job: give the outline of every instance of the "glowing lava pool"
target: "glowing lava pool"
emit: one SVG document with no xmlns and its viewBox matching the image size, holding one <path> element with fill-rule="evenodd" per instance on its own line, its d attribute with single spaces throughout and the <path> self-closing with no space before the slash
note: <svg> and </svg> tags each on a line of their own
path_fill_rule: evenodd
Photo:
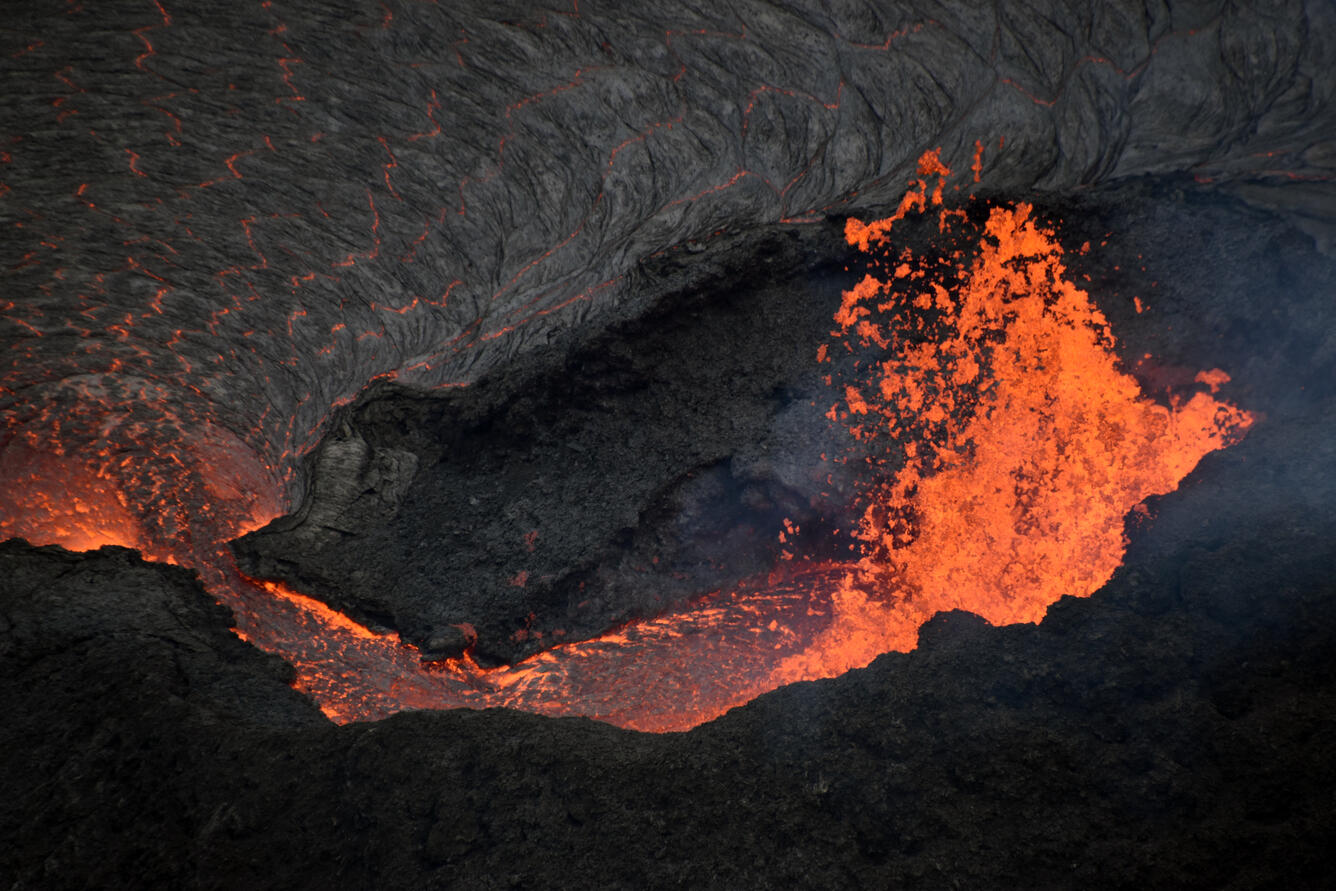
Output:
<svg viewBox="0 0 1336 891">
<path fill-rule="evenodd" d="M 552 715 L 583 715 L 633 729 L 661 732 L 689 729 L 782 684 L 839 675 L 889 651 L 913 649 L 920 625 L 941 610 L 968 609 L 995 624 L 1036 621 L 1063 595 L 1089 596 L 1109 579 L 1124 557 L 1126 516 L 1150 496 L 1172 492 L 1204 455 L 1238 440 L 1256 419 L 1214 395 L 1230 377 L 1218 369 L 1200 372 L 1193 392 L 1159 405 L 1119 365 L 1112 331 L 1090 296 L 1069 279 L 1059 241 L 1026 204 L 989 207 L 983 224 L 942 204 L 948 170 L 934 151 L 920 159 L 918 180 L 893 216 L 870 224 L 849 220 L 846 239 L 869 257 L 873 273 L 841 296 L 830 341 L 816 355 L 836 398 L 827 416 L 871 454 L 859 495 L 855 557 L 842 561 L 793 558 L 761 578 L 698 598 L 692 608 L 630 623 L 590 640 L 558 645 L 511 666 L 483 668 L 469 655 L 429 666 L 394 634 L 377 633 L 280 584 L 240 578 L 222 541 L 275 516 L 277 507 L 256 494 L 261 468 L 220 471 L 197 481 L 215 503 L 239 506 L 214 525 L 214 541 L 185 535 L 186 519 L 151 530 L 136 528 L 129 506 L 135 492 L 118 482 L 127 468 L 85 459 L 51 463 L 40 441 L 24 447 L 22 485 L 0 501 L 0 534 L 82 549 L 108 543 L 139 546 L 151 557 L 197 566 L 209 590 L 236 612 L 239 635 L 296 666 L 297 682 L 336 722 L 376 719 L 404 709 L 505 706 Z M 922 258 L 891 241 L 894 224 L 911 214 L 935 213 L 943 238 L 970 245 L 970 251 Z M 216 449 L 212 467 L 229 467 L 229 451 Z M 151 480 L 155 499 L 171 481 Z"/>
</svg>

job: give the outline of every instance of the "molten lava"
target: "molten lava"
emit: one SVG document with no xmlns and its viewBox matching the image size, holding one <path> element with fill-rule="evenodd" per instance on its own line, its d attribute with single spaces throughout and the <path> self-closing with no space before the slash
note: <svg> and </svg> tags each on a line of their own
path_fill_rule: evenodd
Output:
<svg viewBox="0 0 1336 891">
<path fill-rule="evenodd" d="M 1124 517 L 1148 496 L 1172 491 L 1203 455 L 1237 440 L 1254 417 L 1213 397 L 1230 378 L 1220 369 L 1198 373 L 1191 396 L 1162 406 L 1143 395 L 1135 379 L 1119 369 L 1107 320 L 1068 278 L 1057 238 L 1023 205 L 992 207 L 980 232 L 963 210 L 938 210 L 942 239 L 973 243 L 971 249 L 928 257 L 886 252 L 881 276 L 869 275 L 842 297 L 831 342 L 817 353 L 839 398 L 829 415 L 869 457 L 858 508 L 857 558 L 841 563 L 791 560 L 770 576 L 702 598 L 691 609 L 631 623 L 591 640 L 562 644 L 509 667 L 482 668 L 468 655 L 429 668 L 394 633 L 379 634 L 282 585 L 239 577 L 221 541 L 273 517 L 278 505 L 254 494 L 273 478 L 222 431 L 197 422 L 175 429 L 199 469 L 187 484 L 153 476 L 147 493 L 124 485 L 127 449 L 142 439 L 142 424 L 83 424 L 97 433 L 77 456 L 60 446 L 60 423 L 47 438 L 19 437 L 11 426 L 3 474 L 12 488 L 0 501 L 0 532 L 80 548 L 112 543 L 143 547 L 153 556 L 198 566 L 209 588 L 236 612 L 239 635 L 296 666 L 298 682 L 336 722 L 379 718 L 403 709 L 506 706 L 555 715 L 582 715 L 649 732 L 688 729 L 783 683 L 838 675 L 891 650 L 911 650 L 921 624 L 939 610 L 966 608 L 997 624 L 1036 621 L 1063 595 L 1088 596 L 1108 580 L 1124 556 Z M 849 221 L 847 240 L 876 259 L 898 222 L 941 206 L 948 169 L 935 151 L 920 159 L 916 184 L 890 218 L 869 224 Z M 186 522 L 149 516 L 143 505 L 161 502 L 166 490 L 198 495 L 173 502 L 213 512 L 205 535 L 181 536 Z"/>
<path fill-rule="evenodd" d="M 1119 370 L 1109 324 L 1083 291 L 1066 279 L 1060 244 L 1022 205 L 992 208 L 983 233 L 982 249 L 954 291 L 948 291 L 908 254 L 901 254 L 889 282 L 869 276 L 845 295 L 836 319 L 840 334 L 885 356 L 862 368 L 867 380 L 845 386 L 844 410 L 832 408 L 858 438 L 884 441 L 887 463 L 901 464 L 889 478 L 868 484 L 859 533 L 866 553 L 841 583 L 834 620 L 812 645 L 776 670 L 777 682 L 825 676 L 865 664 L 881 652 L 913 648 L 918 627 L 939 610 L 966 609 L 996 624 L 1040 621 L 1049 605 L 1064 595 L 1088 596 L 1110 579 L 1125 553 L 1124 517 L 1148 496 L 1171 492 L 1204 455 L 1235 440 L 1254 422 L 1251 415 L 1201 392 L 1165 408 L 1142 395 L 1135 379 Z M 884 237 L 886 227 L 849 222 L 851 244 Z M 1227 375 L 1215 369 L 1197 376 L 1215 391 Z"/>
</svg>

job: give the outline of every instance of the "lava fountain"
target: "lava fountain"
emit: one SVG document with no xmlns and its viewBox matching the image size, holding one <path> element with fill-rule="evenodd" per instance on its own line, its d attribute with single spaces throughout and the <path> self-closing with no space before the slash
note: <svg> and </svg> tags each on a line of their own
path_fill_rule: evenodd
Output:
<svg viewBox="0 0 1336 891">
<path fill-rule="evenodd" d="M 1176 395 L 1167 406 L 1151 400 L 1119 366 L 1108 321 L 1066 274 L 1063 249 L 1027 204 L 987 207 L 986 219 L 942 205 L 949 170 L 932 151 L 919 160 L 918 177 L 893 216 L 868 224 L 849 220 L 846 239 L 866 254 L 874 271 L 841 297 L 831 341 L 817 351 L 838 399 L 827 414 L 868 455 L 852 536 L 856 557 L 845 561 L 787 560 L 766 577 L 699 598 L 690 608 L 630 623 L 593 639 L 562 644 L 510 666 L 483 668 L 469 656 L 428 665 L 394 634 L 377 633 L 276 582 L 242 579 L 231 565 L 222 529 L 236 535 L 275 514 L 275 506 L 253 495 L 264 468 L 231 470 L 225 437 L 199 435 L 197 425 L 182 425 L 182 448 L 212 450 L 189 491 L 210 495 L 188 502 L 233 504 L 237 517 L 200 527 L 218 529 L 212 542 L 181 543 L 167 527 L 146 529 L 133 492 L 116 484 L 127 468 L 109 463 L 116 450 L 91 447 L 72 459 L 56 435 L 48 441 L 9 439 L 5 475 L 19 485 L 0 504 L 0 531 L 77 548 L 107 543 L 143 546 L 151 556 L 197 566 L 212 592 L 236 611 L 240 636 L 294 664 L 297 682 L 336 722 L 376 719 L 400 710 L 504 706 L 553 715 L 582 715 L 647 732 L 686 730 L 785 683 L 833 676 L 866 664 L 884 652 L 913 649 L 920 625 L 940 610 L 967 609 L 996 624 L 1037 621 L 1063 595 L 1088 596 L 1108 580 L 1124 556 L 1124 518 L 1149 496 L 1171 492 L 1204 455 L 1241 438 L 1255 417 L 1212 396 L 1229 375 L 1215 368 L 1197 376 L 1211 391 Z M 936 212 L 943 243 L 961 246 L 922 257 L 892 244 L 892 227 L 909 216 Z M 161 503 L 162 489 L 182 484 L 155 478 L 148 494 Z"/>
</svg>

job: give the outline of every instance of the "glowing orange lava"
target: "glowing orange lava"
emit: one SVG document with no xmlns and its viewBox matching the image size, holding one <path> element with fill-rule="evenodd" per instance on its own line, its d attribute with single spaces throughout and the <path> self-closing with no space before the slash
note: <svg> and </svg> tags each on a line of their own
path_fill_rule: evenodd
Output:
<svg viewBox="0 0 1336 891">
<path fill-rule="evenodd" d="M 903 465 L 888 479 L 869 485 L 859 533 L 867 553 L 842 581 L 833 622 L 806 651 L 788 659 L 774 674 L 776 682 L 826 676 L 865 664 L 882 652 L 913 648 L 919 626 L 939 610 L 968 609 L 995 624 L 1040 621 L 1049 605 L 1065 595 L 1088 596 L 1110 579 L 1125 553 L 1124 516 L 1148 496 L 1171 492 L 1205 454 L 1235 441 L 1254 421 L 1251 415 L 1201 392 L 1165 408 L 1142 395 L 1135 379 L 1119 370 L 1110 326 L 1086 293 L 1066 279 L 1060 245 L 1032 217 L 1031 206 L 993 207 L 984 229 L 981 251 L 956 290 L 949 292 L 902 255 L 889 282 L 869 276 L 846 294 L 836 319 L 842 334 L 862 347 L 877 346 L 886 356 L 868 368 L 864 387 L 846 386 L 842 413 L 855 437 L 885 440 L 889 452 L 903 454 Z M 849 241 L 859 244 L 886 231 L 850 222 Z M 1214 369 L 1197 377 L 1216 391 L 1228 375 Z"/>
<path fill-rule="evenodd" d="M 0 415 L 0 538 L 22 537 L 34 544 L 55 544 L 79 551 L 110 545 L 138 548 L 152 559 L 203 568 L 212 564 L 222 542 L 264 525 L 280 513 L 279 480 L 238 436 L 205 418 L 174 405 L 164 387 L 131 377 L 80 375 L 36 390 L 37 398 L 11 401 Z"/>
<path fill-rule="evenodd" d="M 324 630 L 277 646 L 299 667 L 300 683 L 336 721 L 373 718 L 406 708 L 506 706 L 555 715 L 584 715 L 639 730 L 685 730 L 784 683 L 838 675 L 889 651 L 913 648 L 920 625 L 941 609 L 966 608 L 997 624 L 1038 621 L 1050 603 L 1065 595 L 1088 596 L 1108 579 L 1123 557 L 1125 515 L 1149 495 L 1172 491 L 1203 455 L 1238 438 L 1253 417 L 1202 392 L 1166 408 L 1143 396 L 1135 380 L 1119 370 L 1109 325 L 1087 295 L 1066 279 L 1061 247 L 1025 204 L 991 210 L 974 260 L 955 271 L 957 284 L 948 291 L 928 264 L 901 251 L 884 278 L 869 276 L 844 295 L 836 314 L 836 340 L 818 352 L 818 362 L 861 351 L 874 357 L 856 364 L 852 380 L 831 381 L 843 398 L 830 412 L 859 440 L 878 445 L 886 474 L 866 484 L 860 529 L 863 556 L 845 564 L 793 562 L 769 577 L 705 598 L 692 609 L 632 623 L 591 640 L 563 644 L 511 666 L 485 669 L 466 655 L 425 672 L 397 637 L 346 628 L 347 619 L 266 582 L 286 603 L 302 603 Z M 890 219 L 867 225 L 851 220 L 848 240 L 871 253 L 910 212 L 939 207 L 947 169 L 934 152 L 921 160 L 916 188 Z M 1214 391 L 1229 377 L 1214 369 L 1197 377 Z M 964 213 L 942 211 L 940 227 L 966 226 Z"/>
<path fill-rule="evenodd" d="M 1 451 L 4 461 L 3 481 L 6 494 L 0 495 L 0 539 L 22 537 L 36 544 L 57 544 L 72 550 L 90 550 L 106 545 L 136 547 L 143 537 L 139 525 L 126 506 L 125 497 L 118 485 L 96 466 L 74 456 L 52 455 L 19 441 L 11 443 Z M 6 511 L 10 501 L 17 502 Z"/>
<path fill-rule="evenodd" d="M 649 732 L 689 729 L 786 682 L 835 676 L 893 650 L 913 648 L 920 625 L 941 609 L 966 608 L 996 624 L 1037 621 L 1063 595 L 1088 596 L 1106 582 L 1124 557 L 1124 517 L 1150 495 L 1171 492 L 1204 455 L 1242 437 L 1254 416 L 1213 397 L 1230 377 L 1218 368 L 1197 374 L 1194 394 L 1162 406 L 1143 395 L 1135 379 L 1120 370 L 1107 320 L 1066 276 L 1062 248 L 1026 204 L 993 207 L 977 233 L 964 211 L 941 209 L 948 170 L 936 150 L 921 157 L 914 186 L 891 217 L 868 224 L 850 220 L 847 240 L 885 266 L 842 295 L 832 341 L 817 352 L 839 399 L 828 415 L 872 453 L 858 511 L 859 558 L 839 563 L 787 559 L 772 575 L 700 599 L 690 609 L 628 624 L 591 640 L 562 644 L 512 666 L 482 668 L 468 655 L 429 667 L 393 633 L 377 633 L 280 584 L 240 578 L 219 539 L 265 522 L 277 505 L 254 494 L 265 471 L 229 436 L 199 424 L 181 433 L 193 456 L 195 508 L 213 510 L 213 541 L 169 541 L 170 524 L 145 531 L 132 496 L 116 484 L 109 450 L 100 446 L 97 461 L 12 437 L 2 477 L 19 487 L 0 500 L 0 532 L 80 548 L 110 543 L 146 546 L 150 554 L 197 565 L 210 589 L 236 612 L 239 635 L 296 666 L 298 682 L 336 722 L 375 719 L 403 709 L 506 706 L 553 715 L 582 715 Z M 938 207 L 940 233 L 975 243 L 948 263 L 885 250 L 896 223 Z"/>
</svg>

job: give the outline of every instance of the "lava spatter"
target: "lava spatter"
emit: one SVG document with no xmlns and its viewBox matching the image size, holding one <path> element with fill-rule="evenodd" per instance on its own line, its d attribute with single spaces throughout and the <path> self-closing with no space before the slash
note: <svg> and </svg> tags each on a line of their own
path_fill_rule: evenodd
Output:
<svg viewBox="0 0 1336 891">
<path fill-rule="evenodd" d="M 140 424 L 73 415 L 89 443 L 72 458 L 47 443 L 12 441 L 9 447 L 30 449 L 5 465 L 23 494 L 0 504 L 0 530 L 78 547 L 134 543 L 155 557 L 197 564 L 207 585 L 237 612 L 239 634 L 296 666 L 297 682 L 337 722 L 379 718 L 404 709 L 505 706 L 553 715 L 583 715 L 647 732 L 689 729 L 786 682 L 833 676 L 866 664 L 881 653 L 914 647 L 919 626 L 939 610 L 966 608 L 995 623 L 1037 621 L 1061 595 L 1088 596 L 1107 580 L 1124 556 L 1123 517 L 1150 495 L 1171 491 L 1205 454 L 1237 440 L 1255 419 L 1214 396 L 1229 376 L 1217 369 L 1200 373 L 1195 394 L 1165 407 L 1142 394 L 1136 380 L 1119 369 L 1110 326 L 1086 293 L 1067 279 L 1060 243 L 1026 205 L 994 206 L 977 229 L 969 214 L 942 206 L 949 171 L 936 150 L 921 157 L 913 187 L 891 217 L 869 224 L 850 220 L 846 235 L 880 270 L 843 295 L 834 315 L 837 328 L 818 354 L 838 398 L 829 414 L 870 457 L 859 497 L 856 560 L 809 562 L 789 550 L 774 573 L 698 599 L 690 608 L 627 624 L 591 640 L 563 643 L 511 666 L 482 667 L 469 655 L 428 666 L 396 634 L 375 632 L 282 585 L 239 577 L 221 541 L 273 516 L 278 506 L 252 494 L 263 488 L 265 468 L 236 465 L 245 451 L 202 420 L 171 425 L 185 457 L 182 480 L 170 480 L 171 455 L 142 453 L 151 437 Z M 890 243 L 895 224 L 934 209 L 942 237 L 970 247 L 928 259 Z M 172 505 L 165 519 L 143 509 L 143 504 Z M 126 460 L 148 459 L 138 474 Z M 199 539 L 181 543 L 173 531 Z"/>
<path fill-rule="evenodd" d="M 914 186 L 893 217 L 871 224 L 849 223 L 849 241 L 875 256 L 899 220 L 939 208 L 939 231 L 976 244 L 944 266 L 902 251 L 879 258 L 886 269 L 841 296 L 832 342 L 819 351 L 818 362 L 854 352 L 866 357 L 830 381 L 841 397 L 830 414 L 877 455 L 861 493 L 858 559 L 843 563 L 791 561 L 769 576 L 700 599 L 691 609 L 630 623 L 590 640 L 564 643 L 510 666 L 482 668 L 468 655 L 424 669 L 397 637 L 343 628 L 346 619 L 312 603 L 306 610 L 324 629 L 274 644 L 298 666 L 300 683 L 337 721 L 376 718 L 400 709 L 505 706 L 554 715 L 584 715 L 642 731 L 685 730 L 784 683 L 837 675 L 892 650 L 911 650 L 921 624 L 939 610 L 966 608 L 997 624 L 1036 621 L 1062 595 L 1088 596 L 1108 579 L 1123 557 L 1123 517 L 1149 495 L 1170 492 L 1204 454 L 1238 439 L 1253 421 L 1252 416 L 1203 392 L 1166 407 L 1142 395 L 1135 379 L 1119 370 L 1110 326 L 1088 296 L 1068 280 L 1057 238 L 1037 221 L 1028 205 L 994 207 L 978 232 L 963 212 L 943 209 L 943 186 L 950 173 L 935 151 L 922 158 Z M 1199 378 L 1215 390 L 1228 376 L 1211 370 Z M 304 599 L 265 582 L 289 604 Z"/>
<path fill-rule="evenodd" d="M 773 675 L 780 682 L 832 675 L 865 664 L 882 652 L 913 648 L 919 626 L 939 610 L 968 609 L 995 624 L 1040 621 L 1049 605 L 1065 595 L 1089 596 L 1109 579 L 1125 554 L 1124 516 L 1147 497 L 1172 491 L 1206 453 L 1235 442 L 1254 422 L 1253 416 L 1202 391 L 1165 407 L 1143 395 L 1136 380 L 1119 369 L 1110 327 L 1089 296 L 1065 277 L 1062 248 L 1027 205 L 993 207 L 983 228 L 980 251 L 952 290 L 941 287 L 909 253 L 894 257 L 894 271 L 885 278 L 868 277 L 846 294 L 836 318 L 841 343 L 883 356 L 860 368 L 864 378 L 844 383 L 844 399 L 831 408 L 858 439 L 878 443 L 885 463 L 900 469 L 865 485 L 859 532 L 864 554 L 840 583 L 834 619 L 806 651 L 788 659 Z M 850 223 L 848 240 L 869 250 L 889 230 Z M 1229 375 L 1214 369 L 1197 376 L 1215 392 Z"/>
</svg>

